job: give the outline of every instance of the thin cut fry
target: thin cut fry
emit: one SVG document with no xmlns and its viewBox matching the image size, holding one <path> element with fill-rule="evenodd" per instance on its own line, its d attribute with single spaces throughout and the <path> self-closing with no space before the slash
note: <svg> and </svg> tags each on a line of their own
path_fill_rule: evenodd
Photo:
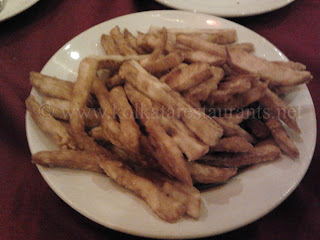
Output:
<svg viewBox="0 0 320 240">
<path fill-rule="evenodd" d="M 101 37 L 101 44 L 105 51 L 107 55 L 116 55 L 120 54 L 119 50 L 116 45 L 113 39 L 110 35 L 104 34 L 102 34 Z"/>
<path fill-rule="evenodd" d="M 117 26 L 115 26 L 110 32 L 111 36 L 119 50 L 120 53 L 125 56 L 133 55 L 137 55 L 137 53 L 129 44 L 126 40 L 123 35 L 120 31 L 120 28 Z"/>
<path fill-rule="evenodd" d="M 279 120 L 272 116 L 270 117 L 265 119 L 266 123 L 266 125 L 270 130 L 273 137 L 275 141 L 282 151 L 292 158 L 298 158 L 299 156 L 299 150 L 289 136 Z"/>
<path fill-rule="evenodd" d="M 254 148 L 251 152 L 245 153 L 224 154 L 214 155 L 206 155 L 201 158 L 206 164 L 218 167 L 233 167 L 237 168 L 239 167 L 267 162 L 273 161 L 277 159 L 280 155 L 280 149 L 276 146 L 272 144 L 268 144 L 266 145 L 258 146 Z"/>
<path fill-rule="evenodd" d="M 101 158 L 101 154 L 94 153 L 92 152 L 72 150 L 62 150 L 60 151 L 42 151 L 32 155 L 32 161 L 33 163 L 48 167 L 59 167 L 77 169 L 81 170 L 85 170 L 100 173 L 104 173 L 99 163 L 99 159 Z"/>
<path fill-rule="evenodd" d="M 250 144 L 246 138 L 237 136 L 233 136 L 231 137 L 226 137 L 221 139 L 219 143 L 219 144 L 214 147 L 210 148 L 210 151 L 225 152 L 251 152 L 249 151 L 253 150 L 253 146 L 251 143 Z"/>
<path fill-rule="evenodd" d="M 85 131 L 84 117 L 81 113 L 83 112 L 88 99 L 93 81 L 97 78 L 96 75 L 98 64 L 95 59 L 85 58 L 80 63 L 78 77 L 73 89 L 73 97 L 71 103 L 71 107 L 73 110 L 70 116 L 70 123 L 72 134 L 76 141 L 79 148 L 84 150 L 97 152 L 102 153 L 107 151 L 95 142 L 93 138 L 89 137 Z"/>
<path fill-rule="evenodd" d="M 31 115 L 33 119 L 36 123 L 39 128 L 50 135 L 54 141 L 60 148 L 65 149 L 76 149 L 76 144 L 73 139 L 62 124 L 51 116 L 50 113 L 46 112 L 39 104 L 31 94 L 26 100 L 26 106 Z"/>
<path fill-rule="evenodd" d="M 129 103 L 125 92 L 123 87 L 119 86 L 114 88 L 110 92 L 110 101 L 115 111 L 119 117 L 120 121 L 120 142 L 122 143 L 122 147 L 130 151 L 135 152 L 139 152 L 139 138 L 141 133 L 137 124 L 135 120 L 135 115 L 130 104 Z"/>
<path fill-rule="evenodd" d="M 237 168 L 220 168 L 203 164 L 194 162 L 190 163 L 188 163 L 188 168 L 191 174 L 192 178 L 195 183 L 222 183 L 226 181 L 232 177 L 237 174 Z"/>
<path fill-rule="evenodd" d="M 71 102 L 66 100 L 63 100 L 55 98 L 50 98 L 46 97 L 43 102 L 42 107 L 49 113 L 54 117 L 63 120 L 69 121 L 71 113 L 73 110 L 71 107 Z M 80 113 L 84 115 L 85 126 L 90 127 L 94 127 L 99 125 L 101 121 L 101 114 L 96 110 L 90 108 L 84 107 L 84 112 Z"/>
</svg>

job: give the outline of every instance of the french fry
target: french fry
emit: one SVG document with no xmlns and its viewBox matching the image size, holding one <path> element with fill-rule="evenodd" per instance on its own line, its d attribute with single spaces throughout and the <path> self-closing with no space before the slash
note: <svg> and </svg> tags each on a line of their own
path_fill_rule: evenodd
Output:
<svg viewBox="0 0 320 240">
<path fill-rule="evenodd" d="M 123 35 L 120 31 L 120 28 L 117 26 L 115 26 L 112 30 L 111 28 L 110 34 L 118 49 L 121 54 L 122 55 L 126 56 L 133 55 L 137 55 L 137 53 L 129 44 L 126 40 Z"/>
<path fill-rule="evenodd" d="M 100 162 L 101 154 L 94 153 L 92 152 L 72 150 L 61 150 L 59 151 L 44 151 L 38 152 L 32 155 L 32 161 L 33 163 L 48 167 L 55 167 L 70 168 L 74 169 L 85 170 L 100 173 L 105 173 L 100 166 Z"/>
<path fill-rule="evenodd" d="M 117 146 L 122 146 L 120 139 L 121 132 L 120 131 L 120 126 L 119 122 L 115 119 L 115 113 L 112 105 L 110 101 L 110 96 L 109 92 L 102 82 L 98 79 L 96 77 L 93 81 L 93 85 L 92 87 L 93 91 L 97 98 L 100 104 L 100 106 L 103 110 L 103 113 L 101 121 L 101 126 L 103 130 L 103 134 L 105 139 L 107 139 L 113 144 Z"/>
<path fill-rule="evenodd" d="M 265 118 L 266 124 L 266 125 L 269 129 L 275 141 L 282 151 L 288 155 L 290 157 L 294 159 L 299 157 L 299 150 L 291 139 L 282 125 L 280 121 L 273 116 L 269 116 L 271 117 Z"/>
<path fill-rule="evenodd" d="M 192 178 L 192 180 L 196 183 L 221 183 L 225 182 L 232 177 L 237 174 L 237 168 L 223 168 L 211 166 L 195 162 L 191 162 L 193 163 L 188 163 L 188 168 L 191 174 Z"/>
<path fill-rule="evenodd" d="M 297 123 L 295 114 L 294 109 L 290 109 L 286 103 L 274 93 L 269 89 L 267 89 L 265 95 L 261 98 L 259 100 L 260 104 L 264 106 L 264 107 L 268 109 L 268 111 L 283 121 L 288 127 L 292 129 L 298 133 L 302 133 Z"/>
<path fill-rule="evenodd" d="M 224 131 L 223 135 L 226 137 L 239 136 L 245 138 L 248 142 L 253 143 L 257 142 L 256 141 L 256 139 L 246 131 L 243 129 L 238 125 L 224 119 L 220 117 L 212 117 L 224 130 Z"/>
<path fill-rule="evenodd" d="M 160 81 L 164 82 L 170 86 L 173 90 L 180 92 L 187 90 L 192 87 L 199 85 L 202 82 L 208 79 L 212 76 L 212 73 L 209 65 L 205 63 L 194 63 L 184 67 L 176 68 L 176 70 L 171 72 L 160 79 Z"/>
<path fill-rule="evenodd" d="M 110 35 L 104 34 L 102 34 L 101 37 L 101 44 L 105 51 L 107 55 L 118 55 L 120 54 L 119 50 L 116 45 L 113 39 Z"/>
<path fill-rule="evenodd" d="M 33 119 L 36 123 L 39 128 L 50 135 L 55 143 L 61 148 L 64 149 L 76 149 L 77 145 L 73 138 L 70 135 L 62 124 L 51 116 L 50 113 L 46 112 L 39 104 L 31 94 L 26 100 L 26 106 Z"/>
<path fill-rule="evenodd" d="M 237 136 L 232 136 L 230 137 L 226 137 L 221 139 L 218 145 L 214 146 L 216 147 L 211 147 L 210 150 L 212 152 L 216 151 L 219 152 L 251 152 L 249 151 L 253 150 L 253 146 L 246 138 Z"/>
<path fill-rule="evenodd" d="M 42 107 L 55 118 L 57 118 L 63 120 L 69 121 L 72 110 L 70 101 L 54 98 L 50 98 L 46 97 L 43 101 Z M 90 108 L 84 107 L 84 112 L 80 113 L 84 115 L 85 126 L 86 126 L 91 128 L 100 125 L 101 119 L 101 114 L 96 110 Z"/>
<path fill-rule="evenodd" d="M 135 152 L 135 153 L 139 152 L 139 142 L 140 132 L 139 127 L 135 120 L 135 115 L 130 104 L 129 103 L 125 92 L 123 87 L 119 86 L 114 88 L 110 91 L 110 101 L 113 106 L 113 108 L 119 117 L 120 121 L 120 141 L 123 147 L 129 151 Z"/>
<path fill-rule="evenodd" d="M 192 49 L 197 50 L 203 51 L 211 54 L 219 56 L 226 60 L 226 50 L 225 46 L 210 42 L 201 38 L 197 36 L 186 35 L 184 34 L 180 34 L 176 36 L 176 42 L 184 45 Z"/>
<path fill-rule="evenodd" d="M 84 118 L 81 113 L 83 112 L 88 99 L 93 81 L 97 78 L 96 74 L 98 66 L 98 62 L 94 59 L 86 58 L 80 62 L 79 71 L 78 77 L 73 89 L 73 96 L 71 102 L 71 107 L 73 110 L 70 116 L 70 124 L 73 136 L 76 141 L 79 148 L 84 150 L 97 152 L 102 153 L 107 152 L 104 148 L 98 145 L 85 131 L 85 127 Z"/>
<path fill-rule="evenodd" d="M 252 151 L 245 153 L 233 153 L 235 154 L 222 153 L 218 155 L 204 155 L 200 160 L 207 164 L 218 167 L 226 167 L 237 168 L 250 165 L 273 161 L 277 159 L 280 155 L 280 149 L 276 146 L 272 144 L 268 144 L 264 145 L 255 147 Z"/>
<path fill-rule="evenodd" d="M 230 65 L 238 70 L 249 73 L 259 74 L 263 80 L 269 81 L 270 85 L 281 86 L 290 86 L 308 82 L 313 78 L 309 71 L 298 71 L 286 66 L 271 62 L 259 57 L 253 55 L 247 52 L 240 49 L 228 49 L 228 61 Z"/>
<path fill-rule="evenodd" d="M 238 125 L 244 121 L 245 120 L 249 118 L 254 114 L 254 110 L 252 109 L 245 109 L 238 112 L 230 112 L 224 113 L 222 117 L 226 120 Z"/>
<path fill-rule="evenodd" d="M 36 72 L 32 71 L 31 73 L 30 71 L 30 81 L 33 87 L 34 87 L 38 90 L 43 94 L 50 97 L 62 99 L 67 100 L 71 100 L 72 96 L 73 84 L 72 82 L 66 81 L 53 77 Z"/>
<path fill-rule="evenodd" d="M 146 53 L 142 48 L 138 46 L 137 42 L 137 38 L 127 29 L 125 27 L 124 32 L 124 37 L 125 39 L 129 44 L 139 55 L 146 54 Z"/>
<path fill-rule="evenodd" d="M 187 184 L 192 185 L 191 177 L 186 166 L 186 163 L 181 152 L 178 147 L 173 141 L 170 137 L 161 126 L 158 121 L 159 120 L 152 115 L 152 104 L 151 100 L 138 91 L 130 84 L 125 84 L 125 90 L 127 95 L 130 101 L 134 106 L 149 135 L 150 140 L 152 145 L 155 149 L 154 155 L 157 159 L 162 167 L 171 175 L 175 177 L 183 182 Z"/>
<path fill-rule="evenodd" d="M 149 97 L 154 101 L 160 103 L 169 109 L 173 109 L 179 114 L 180 114 L 183 121 L 190 130 L 197 136 L 206 144 L 210 146 L 215 145 L 223 134 L 223 130 L 220 126 L 202 112 L 195 109 L 185 102 L 182 96 L 172 90 L 168 85 L 161 83 L 158 79 L 151 75 L 146 72 L 136 61 L 128 61 L 122 65 L 119 72 L 121 76 L 127 80 L 127 82 L 131 84 Z"/>
<path fill-rule="evenodd" d="M 255 48 L 254 50 L 254 45 L 251 43 L 237 43 L 233 44 L 227 45 L 227 49 L 231 50 L 234 49 L 239 49 L 250 53 L 254 52 Z"/>
<path fill-rule="evenodd" d="M 213 66 L 220 66 L 224 64 L 225 62 L 225 58 L 221 56 L 211 54 L 205 51 L 189 49 L 179 49 L 179 50 L 183 55 L 186 62 L 191 63 L 206 63 Z"/>
</svg>

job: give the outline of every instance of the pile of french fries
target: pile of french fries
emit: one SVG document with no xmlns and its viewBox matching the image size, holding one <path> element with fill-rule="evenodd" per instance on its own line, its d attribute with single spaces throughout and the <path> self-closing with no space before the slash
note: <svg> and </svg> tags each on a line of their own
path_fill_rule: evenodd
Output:
<svg viewBox="0 0 320 240">
<path fill-rule="evenodd" d="M 173 223 L 185 215 L 197 219 L 201 213 L 201 204 L 200 191 L 196 188 L 197 184 L 223 183 L 237 174 L 238 169 L 247 166 L 277 160 L 282 152 L 292 158 L 299 158 L 299 152 L 295 144 L 290 138 L 284 126 L 292 129 L 299 134 L 300 130 L 295 117 L 289 107 L 279 96 L 290 90 L 297 85 L 309 82 L 313 78 L 303 64 L 292 62 L 274 62 L 255 56 L 253 43 L 237 43 L 237 32 L 232 29 L 168 29 L 151 26 L 147 33 L 139 32 L 135 34 L 115 26 L 109 33 L 101 35 L 101 44 L 106 54 L 102 56 L 85 57 L 80 63 L 76 82 L 70 82 L 36 72 L 30 72 L 31 85 L 42 95 L 42 101 L 38 102 L 31 94 L 26 101 L 27 108 L 36 124 L 49 135 L 60 149 L 59 151 L 44 151 L 33 154 L 32 159 L 33 163 L 49 167 L 62 167 L 86 170 L 105 174 L 120 185 L 130 190 L 146 202 L 161 219 Z"/>
</svg>

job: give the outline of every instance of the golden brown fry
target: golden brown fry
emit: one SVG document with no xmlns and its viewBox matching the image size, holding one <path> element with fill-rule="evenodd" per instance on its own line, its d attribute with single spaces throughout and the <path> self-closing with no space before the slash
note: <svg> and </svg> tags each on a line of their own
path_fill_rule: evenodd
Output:
<svg viewBox="0 0 320 240">
<path fill-rule="evenodd" d="M 202 82 L 198 85 L 191 88 L 181 93 L 186 101 L 191 105 L 196 108 L 200 108 L 201 107 L 200 102 L 205 102 L 209 96 L 211 92 L 213 92 L 217 90 L 219 82 L 223 79 L 224 75 L 224 72 L 222 68 L 218 67 L 211 66 L 210 69 L 211 69 L 212 77 Z"/>
<path fill-rule="evenodd" d="M 163 76 L 160 80 L 160 81 L 164 82 L 170 86 L 173 90 L 180 92 L 184 91 L 190 88 L 198 85 L 202 82 L 208 79 L 212 76 L 212 73 L 209 65 L 205 63 L 194 63 L 183 67 L 177 68 L 173 71 Z"/>
<path fill-rule="evenodd" d="M 220 44 L 230 44 L 236 42 L 237 38 L 237 34 L 235 29 L 208 29 L 186 28 L 168 28 L 167 30 L 169 34 L 173 34 L 175 35 L 182 34 L 194 36 L 195 35 L 207 41 L 208 41 Z M 148 32 L 151 34 L 157 34 L 160 30 L 161 28 L 155 26 L 151 26 Z"/>
<path fill-rule="evenodd" d="M 72 110 L 70 101 L 63 100 L 55 98 L 49 98 L 45 97 L 43 101 L 42 107 L 49 113 L 54 117 L 63 120 L 69 121 Z M 86 126 L 91 128 L 99 125 L 101 121 L 101 114 L 96 110 L 89 108 L 85 107 L 83 108 L 84 112 L 80 113 L 84 116 L 85 126 Z"/>
<path fill-rule="evenodd" d="M 34 87 L 41 92 L 41 93 L 50 97 L 58 98 L 67 100 L 71 100 L 72 96 L 73 83 L 68 81 L 66 81 L 53 77 L 48 76 L 37 72 L 32 71 L 31 73 L 30 71 L 30 80 L 33 87 Z"/>
<path fill-rule="evenodd" d="M 214 55 L 204 51 L 189 49 L 179 49 L 179 51 L 183 54 L 184 58 L 185 61 L 189 63 L 206 63 L 210 65 L 216 66 L 220 66 L 224 64 L 226 60 L 222 57 L 218 55 Z"/>
<path fill-rule="evenodd" d="M 85 127 L 84 118 L 82 112 L 84 112 L 85 106 L 89 97 L 90 92 L 93 81 L 97 78 L 96 74 L 98 66 L 98 62 L 94 59 L 86 58 L 80 62 L 78 77 L 73 89 L 73 97 L 71 103 L 71 107 L 73 110 L 70 116 L 70 123 L 72 134 L 76 141 L 79 148 L 89 151 L 93 151 L 98 153 L 102 153 L 106 151 L 106 150 L 97 144 L 94 139 L 87 135 L 85 131 Z"/>
<path fill-rule="evenodd" d="M 33 163 L 48 167 L 59 167 L 77 169 L 81 170 L 85 170 L 99 173 L 103 173 L 103 171 L 99 164 L 99 159 L 101 158 L 101 154 L 94 153 L 92 152 L 72 150 L 63 150 L 59 151 L 42 151 L 32 155 L 32 161 Z"/>
<path fill-rule="evenodd" d="M 188 159 L 188 161 L 193 161 L 198 159 L 209 151 L 209 147 L 200 141 L 180 120 L 174 118 L 166 117 L 162 115 L 163 116 L 159 116 L 159 121 L 162 126 L 166 132 L 173 140 L 177 145 L 181 151 L 185 154 Z"/>
<path fill-rule="evenodd" d="M 144 61 L 146 60 L 145 58 L 141 64 L 148 72 L 153 73 L 160 73 L 166 71 L 175 67 L 182 63 L 184 59 L 183 55 L 178 51 L 174 52 L 172 52 L 165 56 L 162 56 L 156 59 L 157 60 L 152 60 L 148 59 L 148 61 Z"/>
<path fill-rule="evenodd" d="M 288 155 L 290 157 L 294 159 L 299 157 L 299 151 L 297 147 L 296 147 L 294 143 L 289 136 L 279 120 L 272 116 L 265 118 L 266 124 L 266 125 L 270 130 L 273 137 L 275 141 L 282 151 Z"/>
<path fill-rule="evenodd" d="M 114 55 L 107 55 L 105 56 L 91 56 L 90 58 L 94 59 L 98 61 L 98 70 L 102 69 L 106 69 L 110 71 L 113 75 L 114 72 L 116 74 L 118 71 L 121 65 L 126 61 L 131 60 L 135 60 L 139 61 L 147 57 L 149 55 L 132 55 L 128 56 Z"/>
<path fill-rule="evenodd" d="M 302 71 L 306 70 L 306 66 L 305 65 L 298 62 L 288 61 L 274 61 L 272 62 L 281 66 L 288 67 L 294 70 L 301 71 Z"/>
<path fill-rule="evenodd" d="M 184 203 L 177 201 L 171 197 L 166 195 L 158 186 L 151 181 L 134 173 L 133 171 L 121 163 L 116 161 L 108 160 L 101 160 L 100 165 L 108 176 L 113 180 L 119 184 L 132 191 L 145 201 L 158 216 L 162 219 L 169 222 L 174 222 L 178 220 L 186 211 L 186 207 Z"/>
<path fill-rule="evenodd" d="M 192 49 L 197 50 L 203 51 L 209 53 L 213 55 L 217 55 L 221 57 L 226 60 L 226 50 L 225 46 L 216 44 L 217 43 L 210 42 L 199 37 L 194 35 L 194 36 L 183 34 L 178 34 L 176 37 L 177 44 L 178 43 L 182 44 Z"/>
<path fill-rule="evenodd" d="M 104 34 L 102 34 L 101 37 L 101 44 L 105 51 L 107 55 L 118 55 L 120 54 L 119 50 L 116 45 L 113 39 L 110 35 Z"/>
<path fill-rule="evenodd" d="M 218 155 L 217 154 L 213 155 L 207 155 L 203 156 L 201 160 L 203 160 L 206 164 L 219 167 L 234 167 L 238 168 L 239 167 L 267 162 L 273 161 L 277 159 L 280 155 L 280 149 L 276 146 L 272 144 L 265 144 L 267 145 L 256 146 L 251 152 L 243 153 L 238 153 L 230 154 L 226 153 L 224 154 L 222 153 Z"/>
<path fill-rule="evenodd" d="M 137 53 L 129 44 L 126 40 L 123 35 L 120 31 L 120 28 L 117 26 L 115 26 L 110 32 L 111 36 L 119 50 L 120 54 L 126 56 L 133 55 L 137 55 Z"/>
<path fill-rule="evenodd" d="M 227 45 L 227 49 L 230 50 L 234 49 L 238 49 L 251 53 L 252 51 L 253 53 L 255 49 L 253 44 L 251 43 L 237 43 L 233 44 Z"/>
<path fill-rule="evenodd" d="M 297 71 L 292 69 L 292 68 L 268 61 L 266 59 L 255 56 L 245 51 L 238 49 L 228 49 L 228 61 L 231 66 L 236 69 L 245 72 L 250 73 L 259 74 L 263 80 L 269 81 L 270 85 L 281 86 L 290 86 L 299 84 L 304 83 L 309 81 L 313 78 L 309 71 Z"/>
<path fill-rule="evenodd" d="M 46 112 L 39 104 L 31 94 L 26 100 L 26 106 L 33 119 L 36 123 L 39 128 L 50 135 L 55 143 L 61 148 L 64 149 L 75 149 L 77 148 L 73 138 L 71 137 L 63 125 L 58 121 L 51 116 L 50 113 Z"/>
<path fill-rule="evenodd" d="M 232 177 L 237 174 L 237 168 L 220 168 L 199 163 L 193 162 L 187 164 L 192 177 L 192 180 L 196 183 L 222 183 L 226 181 Z"/>
<path fill-rule="evenodd" d="M 247 125 L 247 126 L 250 130 L 251 133 L 256 137 L 260 139 L 265 139 L 269 137 L 270 135 L 270 131 L 267 127 L 264 122 L 256 118 L 251 118 L 246 121 Z"/>
<path fill-rule="evenodd" d="M 138 46 L 137 42 L 137 38 L 127 29 L 125 27 L 124 32 L 124 37 L 125 39 L 129 44 L 139 55 L 146 54 L 146 53 L 142 48 Z"/>
<path fill-rule="evenodd" d="M 295 109 L 289 107 L 285 102 L 269 89 L 267 89 L 265 94 L 259 101 L 261 105 L 262 105 L 272 114 L 283 121 L 288 127 L 292 129 L 298 133 L 302 133 L 297 123 L 295 113 Z"/>
<path fill-rule="evenodd" d="M 104 85 L 100 80 L 96 78 L 93 83 L 93 91 L 96 96 L 98 100 L 103 113 L 101 121 L 101 124 L 103 131 L 104 138 L 111 142 L 113 144 L 120 147 L 121 146 L 120 137 L 121 133 L 120 130 L 120 126 L 119 122 L 115 119 L 115 113 L 112 105 L 110 101 L 109 91 L 107 89 Z"/>
<path fill-rule="evenodd" d="M 190 175 L 186 166 L 186 162 L 181 152 L 178 147 L 170 137 L 161 126 L 158 121 L 157 117 L 153 116 L 152 111 L 152 103 L 150 99 L 145 96 L 131 85 L 126 83 L 125 90 L 130 101 L 134 106 L 138 114 L 140 119 L 145 127 L 152 145 L 155 149 L 154 155 L 157 159 L 162 167 L 166 170 L 166 172 L 187 184 L 192 185 L 192 181 Z"/>
<path fill-rule="evenodd" d="M 232 136 L 230 137 L 226 137 L 221 139 L 219 143 L 219 144 L 214 147 L 210 148 L 210 151 L 225 152 L 251 152 L 249 151 L 253 150 L 253 146 L 246 138 L 237 136 Z"/>
<path fill-rule="evenodd" d="M 110 101 L 115 111 L 119 117 L 120 121 L 120 141 L 122 144 L 122 148 L 132 152 L 139 152 L 139 142 L 140 132 L 139 127 L 135 120 L 135 115 L 130 104 L 129 103 L 125 92 L 123 87 L 119 86 L 114 88 L 110 91 Z"/>
<path fill-rule="evenodd" d="M 121 76 L 127 80 L 127 82 L 131 84 L 149 97 L 154 101 L 160 103 L 166 107 L 167 109 L 175 111 L 181 118 L 188 128 L 206 144 L 212 146 L 216 144 L 223 134 L 223 130 L 220 126 L 201 111 L 196 110 L 187 103 L 185 101 L 181 95 L 174 91 L 167 85 L 161 82 L 156 78 L 148 73 L 135 61 L 128 61 L 122 65 L 119 72 Z"/>
<path fill-rule="evenodd" d="M 247 139 L 248 142 L 252 143 L 256 142 L 255 138 L 246 131 L 243 129 L 238 125 L 224 119 L 219 117 L 213 117 L 213 118 L 224 130 L 224 131 L 223 135 L 226 137 L 239 136 L 244 138 Z"/>
</svg>

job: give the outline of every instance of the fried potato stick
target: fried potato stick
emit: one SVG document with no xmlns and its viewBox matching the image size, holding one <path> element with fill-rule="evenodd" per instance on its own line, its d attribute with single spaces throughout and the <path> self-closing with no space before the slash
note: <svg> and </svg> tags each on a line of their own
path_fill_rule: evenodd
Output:
<svg viewBox="0 0 320 240">
<path fill-rule="evenodd" d="M 148 132 L 151 143 L 155 150 L 154 155 L 159 162 L 161 166 L 165 169 L 167 173 L 183 182 L 192 186 L 192 182 L 190 174 L 187 169 L 186 162 L 181 152 L 178 147 L 171 138 L 165 131 L 161 126 L 157 118 L 152 113 L 152 103 L 150 99 L 137 90 L 131 85 L 126 83 L 125 88 L 126 93 L 130 101 L 134 106 L 138 114 L 140 119 Z"/>
<path fill-rule="evenodd" d="M 38 152 L 32 155 L 32 161 L 33 163 L 48 167 L 58 167 L 75 169 L 84 170 L 100 173 L 105 173 L 100 166 L 100 162 L 101 154 L 94 153 L 92 152 L 72 150 L 62 150 L 60 151 L 44 151 Z"/>
<path fill-rule="evenodd" d="M 226 50 L 225 46 L 216 44 L 217 43 L 210 42 L 199 37 L 195 35 L 191 36 L 193 35 L 177 34 L 176 39 L 177 43 L 179 43 L 188 47 L 195 50 L 198 50 L 206 52 L 210 54 L 219 56 L 226 60 Z"/>
<path fill-rule="evenodd" d="M 101 122 L 101 126 L 103 130 L 103 134 L 105 139 L 107 139 L 113 144 L 117 146 L 122 146 L 120 139 L 121 134 L 120 129 L 120 124 L 115 118 L 115 113 L 112 105 L 110 101 L 110 94 L 106 87 L 104 85 L 99 79 L 95 78 L 92 87 L 93 91 L 97 98 L 101 108 L 103 111 Z"/>
<path fill-rule="evenodd" d="M 283 121 L 288 127 L 292 129 L 298 133 L 302 133 L 297 123 L 295 115 L 294 109 L 290 109 L 288 105 L 285 102 L 269 89 L 267 89 L 265 94 L 259 101 L 261 105 L 262 105 L 272 114 Z"/>
<path fill-rule="evenodd" d="M 139 55 L 146 54 L 146 53 L 142 48 L 138 46 L 137 42 L 137 38 L 127 29 L 125 28 L 123 33 L 124 35 L 125 40 L 129 43 L 129 44 Z"/>
<path fill-rule="evenodd" d="M 255 136 L 260 139 L 265 139 L 269 137 L 270 135 L 270 131 L 264 122 L 256 118 L 250 118 L 252 119 L 248 119 L 246 122 L 247 127 L 249 128 L 251 133 Z"/>
<path fill-rule="evenodd" d="M 126 56 L 133 55 L 138 55 L 136 51 L 132 48 L 126 40 L 123 35 L 120 31 L 120 28 L 117 26 L 115 26 L 112 30 L 111 28 L 110 34 L 121 54 L 122 55 Z"/>
<path fill-rule="evenodd" d="M 189 63 L 206 63 L 213 66 L 220 66 L 224 64 L 226 60 L 222 57 L 218 55 L 214 55 L 204 51 L 199 50 L 187 49 L 180 49 L 179 47 L 179 51 L 183 54 L 184 58 L 185 61 Z"/>
<path fill-rule="evenodd" d="M 224 168 L 211 166 L 195 162 L 192 162 L 187 164 L 189 170 L 191 174 L 193 182 L 198 183 L 222 183 L 226 181 L 237 174 L 237 168 Z"/>
<path fill-rule="evenodd" d="M 265 118 L 265 121 L 266 125 L 270 130 L 273 137 L 275 141 L 282 151 L 288 155 L 290 157 L 294 159 L 299 157 L 299 151 L 298 149 L 292 140 L 289 136 L 279 120 L 272 116 L 268 117 L 270 118 Z"/>
<path fill-rule="evenodd" d="M 158 216 L 162 219 L 169 222 L 174 222 L 178 220 L 186 211 L 186 207 L 184 203 L 177 201 L 171 197 L 166 195 L 158 186 L 151 181 L 134 173 L 131 169 L 127 167 L 120 162 L 109 160 L 104 160 L 104 159 L 100 161 L 100 165 L 108 176 L 113 180 L 119 184 L 130 190 L 145 201 Z"/>
<path fill-rule="evenodd" d="M 114 88 L 110 91 L 110 101 L 113 106 L 113 108 L 119 117 L 120 121 L 120 142 L 122 143 L 122 147 L 129 151 L 135 152 L 139 152 L 139 138 L 141 133 L 138 125 L 135 120 L 135 115 L 131 106 L 128 101 L 126 94 L 123 87 L 119 86 Z"/>
<path fill-rule="evenodd" d="M 174 118 L 170 118 L 163 116 L 159 116 L 159 121 L 162 126 L 166 132 L 173 140 L 177 145 L 181 151 L 185 154 L 188 159 L 188 161 L 193 161 L 198 159 L 209 151 L 209 147 L 199 140 L 180 120 Z"/>
<path fill-rule="evenodd" d="M 206 144 L 210 146 L 216 145 L 223 133 L 222 129 L 215 121 L 211 119 L 201 111 L 195 109 L 188 104 L 179 93 L 175 92 L 167 85 L 161 82 L 156 78 L 148 73 L 135 61 L 128 61 L 122 65 L 119 72 L 121 76 L 127 80 L 127 81 L 154 101 L 162 104 L 168 109 L 173 110 L 180 115 L 182 120 L 191 131 L 201 140 Z"/>
<path fill-rule="evenodd" d="M 220 140 L 219 144 L 214 147 L 211 147 L 210 150 L 212 152 L 216 151 L 219 152 L 251 152 L 249 151 L 253 150 L 253 146 L 246 138 L 237 136 L 233 136 L 229 137 L 225 137 Z"/>
<path fill-rule="evenodd" d="M 269 81 L 270 85 L 281 86 L 290 86 L 299 84 L 304 83 L 309 81 L 313 78 L 309 71 L 298 71 L 286 66 L 271 62 L 263 58 L 258 57 L 245 51 L 238 49 L 228 49 L 228 61 L 231 66 L 236 69 L 245 72 L 259 74 L 263 80 Z"/>
<path fill-rule="evenodd" d="M 119 49 L 117 47 L 113 39 L 110 35 L 104 34 L 102 34 L 101 37 L 100 41 L 102 46 L 104 49 L 107 55 L 120 55 Z"/>
<path fill-rule="evenodd" d="M 238 112 L 229 112 L 223 114 L 225 115 L 221 116 L 226 120 L 238 125 L 249 118 L 254 114 L 254 110 L 252 109 L 244 109 Z"/>
<path fill-rule="evenodd" d="M 57 118 L 63 120 L 69 121 L 72 110 L 70 101 L 54 98 L 50 98 L 46 97 L 43 101 L 42 107 L 55 118 Z M 100 125 L 101 119 L 101 114 L 96 110 L 90 108 L 84 107 L 84 112 L 80 113 L 84 115 L 85 126 L 86 126 L 91 128 Z"/>
<path fill-rule="evenodd" d="M 94 59 L 88 58 L 84 58 L 80 63 L 79 68 L 78 77 L 73 89 L 73 97 L 71 103 L 71 107 L 73 110 L 70 116 L 70 123 L 72 134 L 76 141 L 79 148 L 89 151 L 93 151 L 98 153 L 102 153 L 106 151 L 106 150 L 97 144 L 85 131 L 85 126 L 84 117 L 81 113 L 83 112 L 88 99 L 93 81 L 97 78 L 96 74 L 98 66 L 98 62 Z"/>
<path fill-rule="evenodd" d="M 72 96 L 73 84 L 72 82 L 66 81 L 53 77 L 36 72 L 32 71 L 31 73 L 30 71 L 30 81 L 33 87 L 34 87 L 38 90 L 43 94 L 47 96 L 66 100 L 71 100 Z"/>
<path fill-rule="evenodd" d="M 209 65 L 205 63 L 194 63 L 183 67 L 177 68 L 160 78 L 160 82 L 161 81 L 167 84 L 174 90 L 180 92 L 187 90 L 192 87 L 199 85 L 202 82 L 208 79 L 212 76 L 212 73 Z"/>
<path fill-rule="evenodd" d="M 226 153 L 217 155 L 218 154 L 212 155 L 205 155 L 200 159 L 206 164 L 218 167 L 230 167 L 237 168 L 250 165 L 273 161 L 277 159 L 280 155 L 280 148 L 272 144 L 265 144 L 267 145 L 256 146 L 252 151 L 245 153 L 238 153 L 230 154 Z"/>
<path fill-rule="evenodd" d="M 248 142 L 253 143 L 256 141 L 255 138 L 246 131 L 240 127 L 240 126 L 231 122 L 219 117 L 213 117 L 213 118 L 224 130 L 224 134 L 222 134 L 226 137 L 239 136 L 244 138 L 247 139 Z"/>
<path fill-rule="evenodd" d="M 42 108 L 32 95 L 30 95 L 26 100 L 26 106 L 31 115 L 31 116 L 36 123 L 39 128 L 50 135 L 55 143 L 61 148 L 64 149 L 77 149 L 76 145 L 77 145 L 72 137 L 61 123 L 55 119 L 47 112 Z"/>
<path fill-rule="evenodd" d="M 169 34 L 179 35 L 177 34 L 191 35 L 191 36 L 195 35 L 207 41 L 208 41 L 219 44 L 230 44 L 236 42 L 237 38 L 237 34 L 235 29 L 207 29 L 187 28 L 168 28 L 167 30 Z M 149 29 L 148 33 L 153 34 L 157 34 L 157 32 L 159 32 L 161 28 L 155 26 L 151 26 Z"/>
</svg>

